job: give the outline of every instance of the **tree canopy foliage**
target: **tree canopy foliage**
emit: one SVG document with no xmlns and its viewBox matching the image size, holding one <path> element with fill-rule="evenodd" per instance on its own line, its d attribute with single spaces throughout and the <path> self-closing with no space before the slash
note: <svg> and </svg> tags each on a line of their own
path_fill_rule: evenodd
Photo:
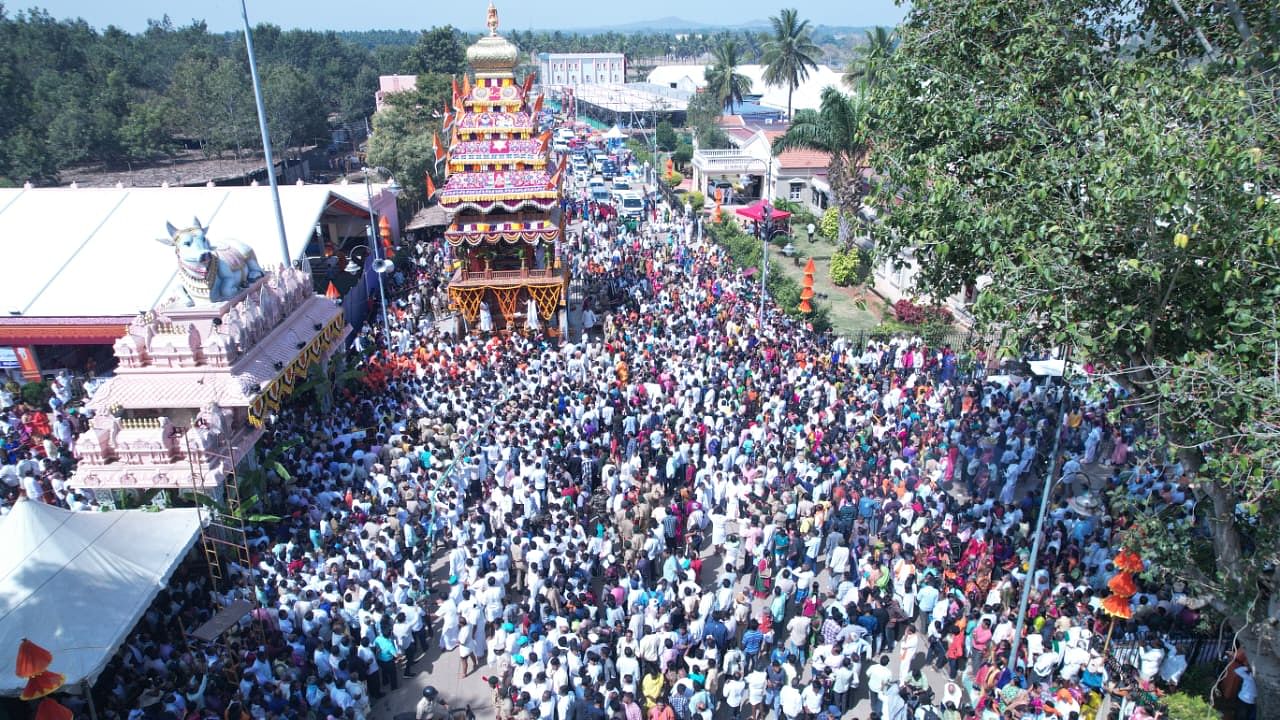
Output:
<svg viewBox="0 0 1280 720">
<path fill-rule="evenodd" d="M 718 100 L 722 107 L 727 109 L 736 104 L 741 104 L 745 96 L 752 92 L 752 80 L 738 71 L 745 62 L 742 47 L 738 40 L 730 38 L 714 48 L 712 63 L 705 71 L 705 77 L 707 84 L 706 91 Z"/>
<path fill-rule="evenodd" d="M 785 133 L 774 139 L 772 147 L 774 154 L 797 149 L 812 150 L 830 154 L 828 177 L 838 205 L 845 212 L 839 212 L 839 237 L 842 247 L 847 247 L 851 240 L 851 219 L 859 207 L 864 190 L 861 172 L 866 162 L 869 107 L 860 96 L 845 95 L 833 87 L 823 88 L 819 110 L 805 109 L 799 111 Z"/>
<path fill-rule="evenodd" d="M 792 118 L 792 96 L 796 87 L 807 79 L 810 71 L 816 69 L 820 52 L 812 37 L 812 28 L 809 20 L 799 20 L 797 9 L 782 9 L 778 15 L 770 18 L 772 32 L 764 44 L 762 58 L 765 68 L 763 79 L 767 85 L 786 86 L 788 93 L 787 118 Z"/>
<path fill-rule="evenodd" d="M 918 267 L 918 291 L 942 298 L 968 287 L 982 287 L 974 312 L 981 324 L 1002 331 L 1006 348 L 1065 346 L 1105 368 L 1153 418 L 1190 476 L 1198 503 L 1194 523 L 1172 523 L 1153 506 L 1136 507 L 1131 538 L 1171 576 L 1186 580 L 1228 619 L 1243 640 L 1266 696 L 1280 693 L 1280 591 L 1275 574 L 1280 552 L 1276 521 L 1280 508 L 1280 366 L 1280 115 L 1277 104 L 1280 19 L 1273 3 L 1244 0 L 1050 0 L 1030 5 L 993 0 L 914 1 L 882 80 L 871 88 L 875 127 L 873 163 L 883 182 L 878 202 L 889 211 L 873 231 L 881 253 L 900 262 L 908 249 Z"/>
<path fill-rule="evenodd" d="M 181 145 L 197 145 L 210 155 L 260 146 L 242 34 L 212 34 L 201 21 L 178 28 L 167 18 L 149 23 L 147 30 L 133 35 L 113 26 L 99 32 L 83 21 L 56 20 L 41 9 L 8 14 L 0 4 L 0 183 L 54 182 L 60 169 L 84 162 L 118 163 L 156 158 Z M 338 38 L 336 33 L 290 30 L 263 24 L 253 29 L 273 142 L 283 149 L 328 142 L 328 116 L 342 120 L 362 118 L 371 112 L 379 74 L 398 71 L 405 53 L 380 53 Z"/>
</svg>

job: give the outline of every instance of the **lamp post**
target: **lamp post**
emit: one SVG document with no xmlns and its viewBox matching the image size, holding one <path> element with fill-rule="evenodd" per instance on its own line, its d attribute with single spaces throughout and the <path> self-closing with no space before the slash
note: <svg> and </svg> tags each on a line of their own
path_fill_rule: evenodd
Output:
<svg viewBox="0 0 1280 720">
<path fill-rule="evenodd" d="M 1058 409 L 1058 417 L 1054 427 L 1055 436 L 1048 469 L 1045 476 L 1038 517 L 1034 532 L 1033 543 L 1026 576 L 1024 577 L 1015 630 L 1011 643 L 1008 665 L 1010 671 L 1016 673 L 1018 654 L 1025 626 L 1025 620 L 1029 602 L 1030 591 L 1037 568 L 1037 561 L 1042 539 L 1049 498 L 1055 482 L 1065 415 L 1072 388 L 1067 380 L 1070 352 L 1069 346 L 1064 354 L 1062 375 L 1063 387 Z"/>
<path fill-rule="evenodd" d="M 762 242 L 762 248 L 760 280 L 760 299 L 759 306 L 758 327 L 762 332 L 765 311 L 766 293 L 766 284 L 768 268 L 768 249 L 772 208 L 766 200 L 761 202 L 761 220 L 758 227 Z"/>
<path fill-rule="evenodd" d="M 370 168 L 366 167 L 363 171 L 369 210 L 368 243 L 371 255 L 374 260 L 374 270 L 377 275 L 381 309 L 384 328 L 384 341 L 389 352 L 391 347 L 390 330 L 384 284 L 382 276 L 388 267 L 383 264 L 386 259 L 380 256 L 378 239 L 376 215 L 373 208 L 370 177 L 370 173 L 375 172 L 391 177 L 391 171 L 381 167 Z M 397 197 L 401 189 L 393 178 L 386 190 L 392 194 L 393 200 Z"/>
</svg>

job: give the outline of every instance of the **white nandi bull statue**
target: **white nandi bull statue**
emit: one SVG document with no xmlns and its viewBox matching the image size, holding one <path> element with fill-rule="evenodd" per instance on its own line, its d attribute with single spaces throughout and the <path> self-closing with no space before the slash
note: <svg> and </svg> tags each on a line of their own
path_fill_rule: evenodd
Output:
<svg viewBox="0 0 1280 720">
<path fill-rule="evenodd" d="M 165 223 L 170 238 L 157 240 L 174 248 L 183 289 L 189 306 L 199 302 L 220 302 L 233 297 L 250 284 L 264 275 L 258 263 L 253 249 L 241 242 L 233 240 L 225 241 L 215 246 L 207 238 L 207 230 L 196 217 L 191 227 L 179 229 L 170 223 Z"/>
</svg>

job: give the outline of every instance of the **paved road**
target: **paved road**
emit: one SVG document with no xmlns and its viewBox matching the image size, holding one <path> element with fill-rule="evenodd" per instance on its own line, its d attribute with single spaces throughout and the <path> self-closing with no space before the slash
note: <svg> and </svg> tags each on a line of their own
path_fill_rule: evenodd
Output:
<svg viewBox="0 0 1280 720">
<path fill-rule="evenodd" d="M 445 653 L 438 647 L 432 647 L 425 657 L 414 666 L 416 675 L 409 679 L 400 678 L 400 688 L 373 704 L 372 720 L 408 720 L 426 684 L 434 685 L 448 701 L 451 708 L 461 709 L 469 703 L 479 720 L 493 720 L 495 715 L 491 700 L 493 694 L 484 679 L 491 669 L 483 665 L 465 678 L 459 678 L 459 659 L 456 651 Z M 713 580 L 718 574 L 719 558 L 708 551 L 704 551 L 702 576 Z M 859 696 L 859 700 L 846 717 L 866 717 L 870 710 L 870 703 L 863 689 Z M 946 677 L 926 667 L 926 673 L 937 697 L 941 698 Z M 433 579 L 438 589 L 446 580 L 443 559 L 433 564 Z M 765 607 L 764 602 L 758 600 L 753 603 L 753 616 L 758 616 Z M 897 671 L 896 657 L 891 654 L 890 667 Z M 746 590 L 750 580 L 744 578 L 738 585 Z M 827 578 L 825 572 L 819 575 L 819 581 L 825 585 Z M 923 661 L 922 653 L 917 659 L 917 664 Z M 860 684 L 865 688 L 865 677 Z"/>
</svg>

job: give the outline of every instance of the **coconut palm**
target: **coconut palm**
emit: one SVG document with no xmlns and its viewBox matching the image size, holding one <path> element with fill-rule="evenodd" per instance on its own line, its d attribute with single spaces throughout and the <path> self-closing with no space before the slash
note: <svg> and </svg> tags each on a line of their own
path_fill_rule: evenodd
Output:
<svg viewBox="0 0 1280 720">
<path fill-rule="evenodd" d="M 720 103 L 723 108 L 730 109 L 734 103 L 742 103 L 744 95 L 751 92 L 752 83 L 750 78 L 738 72 L 738 68 L 742 65 L 742 51 L 738 41 L 733 38 L 726 38 L 713 49 L 712 65 L 706 71 L 707 89 Z"/>
<path fill-rule="evenodd" d="M 868 144 L 868 104 L 859 96 L 846 95 L 833 87 L 827 87 L 822 90 L 820 107 L 817 111 L 805 109 L 798 112 L 786 132 L 773 141 L 772 150 L 775 155 L 787 150 L 812 150 L 829 154 L 828 178 L 839 209 L 839 239 L 842 246 L 847 247 L 851 240 L 851 221 L 860 205 L 863 189 L 861 170 L 864 166 Z"/>
<path fill-rule="evenodd" d="M 799 20 L 797 9 L 782 9 L 778 16 L 770 18 L 772 29 L 771 37 L 764 44 L 762 60 L 765 67 L 763 78 L 767 85 L 786 86 L 788 90 L 787 117 L 791 118 L 792 95 L 796 87 L 808 78 L 809 71 L 817 68 L 817 58 L 821 56 L 821 51 L 811 38 L 810 20 Z"/>
<path fill-rule="evenodd" d="M 878 25 L 873 30 L 865 31 L 866 41 L 858 50 L 854 58 L 850 60 L 845 72 L 844 83 L 851 89 L 862 89 L 874 87 L 883 81 L 889 61 L 896 47 L 897 41 L 896 32 Z"/>
</svg>

